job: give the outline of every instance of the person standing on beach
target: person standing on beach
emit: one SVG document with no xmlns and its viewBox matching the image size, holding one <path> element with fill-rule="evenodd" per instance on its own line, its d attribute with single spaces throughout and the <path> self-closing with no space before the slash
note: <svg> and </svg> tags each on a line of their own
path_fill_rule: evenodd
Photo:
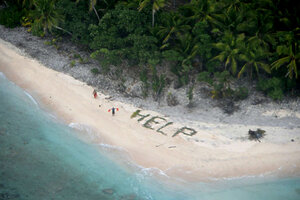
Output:
<svg viewBox="0 0 300 200">
<path fill-rule="evenodd" d="M 108 110 L 108 112 L 112 111 L 112 116 L 116 115 L 115 114 L 115 110 L 116 111 L 120 110 L 117 108 L 112 107 L 112 108 Z"/>
<path fill-rule="evenodd" d="M 112 114 L 114 117 L 115 112 L 115 108 L 114 107 L 110 110 L 112 110 Z"/>
<path fill-rule="evenodd" d="M 93 94 L 94 98 L 97 98 L 97 93 L 95 89 L 94 88 Z"/>
</svg>

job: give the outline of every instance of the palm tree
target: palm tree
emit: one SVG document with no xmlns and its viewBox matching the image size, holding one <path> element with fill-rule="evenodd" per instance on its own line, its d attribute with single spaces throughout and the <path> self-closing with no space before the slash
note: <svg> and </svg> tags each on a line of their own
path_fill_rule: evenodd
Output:
<svg viewBox="0 0 300 200">
<path fill-rule="evenodd" d="M 160 9 L 166 6 L 166 0 L 143 0 L 140 4 L 138 10 L 140 11 L 144 9 L 147 5 L 151 3 L 152 5 L 152 27 L 154 27 L 155 19 L 155 13 Z"/>
<path fill-rule="evenodd" d="M 97 0 L 88 0 L 90 1 L 89 4 L 89 10 L 91 13 L 92 9 L 97 17 L 99 23 L 100 22 L 100 18 L 97 11 L 95 7 L 97 3 Z M 76 0 L 76 4 L 77 3 L 81 0 Z M 104 0 L 105 2 L 107 1 L 105 0 Z"/>
<path fill-rule="evenodd" d="M 275 61 L 271 64 L 272 68 L 270 69 L 277 69 L 281 67 L 282 66 L 286 66 L 288 69 L 286 76 L 288 76 L 291 80 L 294 76 L 297 80 L 298 76 L 298 74 L 297 63 L 299 66 L 300 60 L 300 46 L 298 42 L 294 42 L 296 43 L 293 43 L 288 46 L 283 46 L 285 45 L 279 46 L 277 48 L 277 53 L 282 56 L 284 56 Z"/>
<path fill-rule="evenodd" d="M 192 0 L 191 3 L 187 4 L 184 5 L 180 8 L 182 13 L 184 13 L 184 16 L 193 22 L 206 21 L 212 23 L 212 24 L 215 23 L 216 19 L 216 10 L 217 10 L 216 6 L 217 4 L 215 0 L 200 0 L 202 1 L 196 0 Z"/>
<path fill-rule="evenodd" d="M 46 34 L 54 28 L 58 29 L 63 30 L 68 33 L 71 34 L 58 26 L 58 25 L 62 20 L 63 22 L 63 15 L 61 15 L 59 10 L 57 10 L 56 5 L 56 0 L 33 0 L 33 5 L 34 3 L 35 8 L 32 12 L 31 15 L 34 21 L 39 27 L 43 28 L 44 35 L 45 34 Z"/>
<path fill-rule="evenodd" d="M 269 65 L 263 62 L 262 60 L 264 60 L 266 56 L 266 53 L 264 49 L 260 47 L 255 47 L 257 48 L 249 49 L 251 48 L 245 49 L 245 50 L 240 56 L 240 60 L 245 62 L 240 71 L 238 74 L 238 79 L 247 69 L 249 72 L 251 78 L 252 76 L 252 68 L 254 67 L 258 75 L 259 73 L 259 68 L 263 69 L 265 72 L 270 73 L 271 73 L 271 71 Z"/>
<path fill-rule="evenodd" d="M 250 37 L 248 39 L 249 44 L 253 45 L 254 46 L 260 46 L 267 50 L 268 50 L 272 49 L 270 48 L 276 45 L 275 36 L 273 33 L 274 25 L 274 15 L 269 5 L 272 5 L 269 0 L 263 0 L 253 3 L 252 7 L 248 13 L 252 12 L 251 16 L 252 20 L 254 26 L 249 29 L 248 32 Z"/>
<path fill-rule="evenodd" d="M 118 5 L 126 5 L 124 6 L 130 9 L 135 9 L 139 7 L 140 3 L 141 0 L 130 0 L 126 1 L 120 1 L 119 0 Z"/>
<path fill-rule="evenodd" d="M 163 39 L 163 44 L 162 48 L 166 47 L 168 45 L 167 42 L 175 35 L 181 34 L 188 31 L 188 30 L 192 28 L 190 26 L 186 24 L 186 20 L 181 16 L 176 13 L 172 12 L 168 15 L 170 16 L 165 20 L 165 25 L 159 27 L 158 35 L 160 35 Z"/>
<path fill-rule="evenodd" d="M 198 45 L 196 42 L 195 38 L 194 38 L 189 34 L 187 33 L 183 35 L 179 35 L 177 45 L 175 46 L 175 50 L 181 54 L 184 59 L 182 61 L 181 65 L 184 66 L 190 66 L 191 64 L 192 59 L 197 55 L 199 46 Z"/>
<path fill-rule="evenodd" d="M 18 0 L 19 5 L 20 4 L 22 4 L 23 7 L 27 7 L 28 5 L 28 9 L 29 7 L 30 9 L 33 4 L 33 1 L 35 0 Z"/>
<path fill-rule="evenodd" d="M 227 12 L 230 11 L 241 12 L 243 8 L 248 4 L 240 0 L 225 0 L 224 3 L 226 4 L 226 8 Z"/>
<path fill-rule="evenodd" d="M 237 68 L 237 64 L 239 57 L 239 56 L 243 51 L 245 44 L 244 42 L 245 36 L 244 34 L 241 34 L 236 37 L 230 32 L 226 31 L 224 35 L 223 40 L 217 43 L 213 44 L 213 47 L 219 51 L 218 55 L 211 59 L 211 61 L 215 60 L 219 60 L 220 62 L 224 62 L 225 70 L 226 70 L 228 66 L 230 66 L 232 74 L 236 74 Z"/>
</svg>

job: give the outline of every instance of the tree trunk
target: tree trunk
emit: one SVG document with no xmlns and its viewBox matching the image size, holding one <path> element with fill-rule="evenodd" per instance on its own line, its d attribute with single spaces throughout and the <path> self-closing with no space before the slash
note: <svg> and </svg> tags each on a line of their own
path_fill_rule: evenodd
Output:
<svg viewBox="0 0 300 200">
<path fill-rule="evenodd" d="M 154 19 L 155 11 L 153 8 L 152 13 L 152 27 L 154 27 L 154 23 L 155 17 Z"/>
<path fill-rule="evenodd" d="M 53 27 L 60 30 L 61 30 L 67 33 L 72 36 L 72 33 L 60 27 L 56 26 Z"/>
<path fill-rule="evenodd" d="M 44 36 L 47 36 L 48 34 L 47 26 L 45 24 L 43 28 Z"/>
<path fill-rule="evenodd" d="M 98 22 L 100 22 L 100 18 L 97 12 L 97 11 L 93 5 L 93 9 L 98 19 Z"/>
</svg>

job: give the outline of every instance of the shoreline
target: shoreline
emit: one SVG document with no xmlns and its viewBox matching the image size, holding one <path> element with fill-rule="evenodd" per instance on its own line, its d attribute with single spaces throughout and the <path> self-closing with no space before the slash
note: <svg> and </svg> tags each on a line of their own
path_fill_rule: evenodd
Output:
<svg viewBox="0 0 300 200">
<path fill-rule="evenodd" d="M 156 120 L 149 125 L 152 129 L 143 127 L 149 118 L 139 121 L 135 118 L 131 119 L 131 114 L 140 109 L 143 115 L 164 117 L 164 115 L 150 110 L 146 110 L 124 103 L 114 100 L 110 100 L 109 96 L 99 93 L 99 97 L 95 100 L 92 96 L 93 88 L 85 83 L 76 80 L 70 76 L 43 66 L 37 61 L 19 54 L 16 47 L 12 48 L 11 44 L 0 40 L 0 70 L 9 79 L 25 90 L 42 104 L 41 106 L 52 111 L 67 125 L 74 123 L 83 124 L 97 131 L 98 137 L 96 142 L 100 142 L 126 149 L 131 160 L 138 165 L 148 168 L 158 168 L 169 176 L 182 178 L 191 181 L 204 181 L 213 178 L 225 178 L 264 174 L 270 172 L 280 175 L 290 176 L 299 175 L 300 171 L 300 142 L 299 137 L 300 127 L 291 129 L 278 126 L 258 126 L 267 130 L 267 139 L 260 143 L 254 141 L 230 139 L 222 132 L 231 132 L 236 134 L 247 131 L 248 129 L 258 127 L 253 125 L 249 126 L 237 124 L 218 123 L 214 122 L 210 123 L 197 121 L 179 123 L 174 120 L 175 128 L 188 126 L 197 130 L 197 134 L 192 136 L 181 134 L 173 138 L 170 129 L 166 136 L 155 131 L 164 124 L 160 121 L 160 126 L 156 127 Z M 120 109 L 113 118 L 108 111 L 113 105 Z M 166 121 L 162 120 L 164 123 L 174 121 L 165 116 Z M 296 137 L 295 142 L 289 142 L 292 136 Z M 277 136 L 272 136 L 272 132 Z"/>
</svg>

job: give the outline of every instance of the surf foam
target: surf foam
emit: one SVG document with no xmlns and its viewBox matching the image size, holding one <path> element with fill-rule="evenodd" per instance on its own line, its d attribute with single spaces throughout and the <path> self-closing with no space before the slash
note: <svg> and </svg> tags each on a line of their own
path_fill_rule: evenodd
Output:
<svg viewBox="0 0 300 200">
<path fill-rule="evenodd" d="M 25 91 L 23 92 L 27 95 L 25 96 L 28 96 L 31 101 L 36 105 L 38 105 L 37 101 L 27 92 Z"/>
</svg>

